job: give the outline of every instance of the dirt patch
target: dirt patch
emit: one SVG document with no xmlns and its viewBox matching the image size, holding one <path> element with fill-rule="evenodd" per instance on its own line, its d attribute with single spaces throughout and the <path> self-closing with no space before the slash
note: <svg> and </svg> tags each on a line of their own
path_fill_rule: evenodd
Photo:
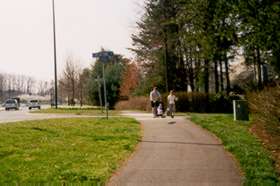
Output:
<svg viewBox="0 0 280 186">
<path fill-rule="evenodd" d="M 264 126 L 259 123 L 254 123 L 250 129 L 250 131 L 260 139 L 265 147 L 270 151 L 273 156 L 275 163 L 276 170 L 278 174 L 278 175 L 280 179 L 280 137 L 279 135 L 275 136 L 270 135 L 267 131 Z"/>
</svg>

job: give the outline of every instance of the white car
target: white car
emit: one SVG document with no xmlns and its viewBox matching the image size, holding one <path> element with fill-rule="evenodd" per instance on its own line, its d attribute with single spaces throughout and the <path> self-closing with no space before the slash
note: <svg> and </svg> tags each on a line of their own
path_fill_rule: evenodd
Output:
<svg viewBox="0 0 280 186">
<path fill-rule="evenodd" d="M 16 99 L 8 99 L 4 104 L 5 110 L 16 109 L 14 110 L 19 110 L 19 104 Z"/>
<path fill-rule="evenodd" d="M 36 108 L 41 109 L 41 106 L 39 100 L 30 100 L 28 104 L 28 107 L 30 111 L 32 108 Z"/>
</svg>

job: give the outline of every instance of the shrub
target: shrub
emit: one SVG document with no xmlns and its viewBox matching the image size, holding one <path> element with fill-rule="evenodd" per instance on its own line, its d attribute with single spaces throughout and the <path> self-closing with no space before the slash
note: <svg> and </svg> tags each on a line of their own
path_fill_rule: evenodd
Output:
<svg viewBox="0 0 280 186">
<path fill-rule="evenodd" d="M 264 90 L 260 92 L 256 92 L 250 93 L 248 94 L 249 102 L 250 109 L 254 115 L 255 120 L 265 125 L 266 127 L 271 133 L 279 135 L 280 131 L 280 86 L 276 86 L 276 87 L 267 88 Z"/>
<path fill-rule="evenodd" d="M 206 113 L 204 112 L 213 113 L 232 113 L 233 111 L 233 106 L 232 104 L 233 100 L 238 100 L 241 98 L 238 96 L 229 96 L 222 94 L 210 94 L 195 92 L 191 93 L 185 92 L 177 92 L 176 95 L 178 98 L 178 102 L 176 103 L 176 107 L 177 111 L 184 112 L 191 112 Z M 163 99 L 166 100 L 167 94 L 164 94 Z"/>
<path fill-rule="evenodd" d="M 193 112 L 207 112 L 209 107 L 209 98 L 208 94 L 202 93 L 191 93 L 190 96 L 191 104 L 190 111 Z"/>
<path fill-rule="evenodd" d="M 252 129 L 254 133 L 255 133 L 261 138 L 268 149 L 275 155 L 276 159 L 276 167 L 278 170 L 279 176 L 280 174 L 280 118 L 280 86 L 278 86 L 267 88 L 260 92 L 252 92 L 247 95 L 249 102 L 250 111 L 252 112 L 254 125 Z"/>
<path fill-rule="evenodd" d="M 209 103 L 210 107 L 208 111 L 208 112 L 215 113 L 232 113 L 233 111 L 233 100 L 240 100 L 241 98 L 239 96 L 235 95 L 216 94 L 215 94 L 211 94 L 209 97 Z"/>
<path fill-rule="evenodd" d="M 118 102 L 115 106 L 115 109 L 120 110 L 136 110 L 149 111 L 151 110 L 150 106 L 150 102 L 148 97 L 140 96 L 138 97 L 131 97 L 127 100 Z"/>
<path fill-rule="evenodd" d="M 207 108 L 207 94 L 201 93 L 196 93 L 180 92 L 176 92 L 176 96 L 178 99 L 178 101 L 176 103 L 176 110 L 182 112 L 206 112 Z M 164 105 L 168 104 L 167 103 L 167 98 L 168 94 L 164 94 L 163 97 Z"/>
<path fill-rule="evenodd" d="M 205 112 L 220 113 L 231 113 L 232 111 L 232 101 L 235 99 L 239 99 L 239 97 L 233 96 L 228 96 L 221 94 L 210 94 L 210 95 L 203 93 L 193 92 L 195 93 L 181 92 L 176 92 L 176 96 L 178 97 L 178 100 L 176 104 L 176 110 L 180 112 L 197 112 L 201 113 Z M 121 110 L 138 110 L 149 111 L 151 110 L 150 103 L 148 96 L 147 97 L 141 96 L 143 97 L 132 97 L 127 101 L 121 101 L 117 103 L 116 108 L 116 109 Z M 162 96 L 163 105 L 166 107 L 167 103 L 167 98 L 168 94 L 164 93 Z"/>
</svg>

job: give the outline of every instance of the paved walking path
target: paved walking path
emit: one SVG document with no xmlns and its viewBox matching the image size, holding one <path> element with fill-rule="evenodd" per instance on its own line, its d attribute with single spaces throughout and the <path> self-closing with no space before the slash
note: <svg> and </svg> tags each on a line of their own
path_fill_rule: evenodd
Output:
<svg viewBox="0 0 280 186">
<path fill-rule="evenodd" d="M 133 117 L 140 121 L 144 130 L 144 136 L 135 153 L 123 168 L 122 168 L 113 176 L 108 184 L 110 186 L 174 186 L 191 186 L 196 185 L 230 186 L 241 185 L 241 176 L 235 162 L 224 149 L 220 141 L 212 135 L 199 127 L 193 124 L 184 117 L 175 117 L 175 119 L 167 118 L 152 118 L 150 114 L 127 112 L 124 115 Z"/>
</svg>

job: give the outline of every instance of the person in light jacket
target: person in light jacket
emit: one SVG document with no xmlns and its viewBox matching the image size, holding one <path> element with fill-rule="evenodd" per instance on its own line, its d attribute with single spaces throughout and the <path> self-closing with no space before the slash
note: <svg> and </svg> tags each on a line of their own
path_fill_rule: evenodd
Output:
<svg viewBox="0 0 280 186">
<path fill-rule="evenodd" d="M 157 87 L 153 87 L 153 89 L 150 93 L 150 99 L 151 103 L 152 111 L 154 117 L 157 117 L 157 108 L 159 105 L 160 100 L 161 102 L 161 96 L 158 90 L 157 91 Z"/>
<path fill-rule="evenodd" d="M 171 117 L 174 118 L 175 108 L 175 102 L 179 99 L 174 95 L 174 91 L 172 90 L 171 89 L 170 93 L 167 98 L 168 109 L 167 112 L 170 113 L 166 115 L 169 115 L 170 114 Z"/>
</svg>

